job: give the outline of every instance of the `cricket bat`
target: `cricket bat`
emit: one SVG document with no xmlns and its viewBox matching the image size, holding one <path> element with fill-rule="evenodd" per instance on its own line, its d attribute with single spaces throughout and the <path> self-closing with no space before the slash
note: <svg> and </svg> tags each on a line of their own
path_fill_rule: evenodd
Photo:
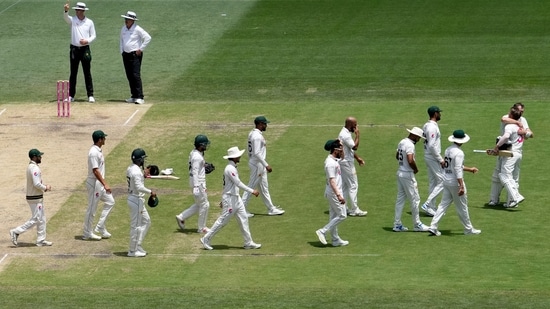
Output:
<svg viewBox="0 0 550 309">
<path fill-rule="evenodd" d="M 169 175 L 163 175 L 151 176 L 152 175 L 148 176 L 145 178 L 156 179 L 174 180 L 179 180 L 180 178 L 180 177 Z"/>
<path fill-rule="evenodd" d="M 499 153 L 494 152 L 494 150 L 492 149 L 488 149 L 484 150 L 473 150 L 473 152 L 478 153 L 485 153 L 488 155 L 498 156 L 507 157 L 513 157 L 513 155 L 512 151 L 506 150 L 501 150 L 497 152 Z"/>
</svg>

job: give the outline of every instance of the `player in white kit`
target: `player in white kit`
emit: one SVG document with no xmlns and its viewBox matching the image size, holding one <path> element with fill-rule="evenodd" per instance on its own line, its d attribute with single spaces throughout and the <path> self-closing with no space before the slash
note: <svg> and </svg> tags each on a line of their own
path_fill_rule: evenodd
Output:
<svg viewBox="0 0 550 309">
<path fill-rule="evenodd" d="M 349 216 L 356 216 L 361 217 L 367 215 L 367 211 L 360 210 L 358 204 L 358 180 L 355 165 L 356 160 L 360 166 L 365 165 L 365 161 L 354 152 L 359 148 L 360 138 L 360 133 L 357 124 L 356 118 L 352 117 L 346 118 L 344 127 L 340 131 L 338 138 L 343 145 L 343 149 L 344 153 L 343 157 L 339 162 L 341 170 L 342 184 L 342 190 L 347 202 L 347 211 Z M 351 137 L 353 132 L 356 137 Z"/>
<path fill-rule="evenodd" d="M 239 150 L 237 146 L 228 149 L 226 156 L 222 157 L 229 161 L 225 168 L 223 176 L 223 186 L 221 208 L 222 206 L 222 213 L 211 228 L 200 241 L 206 250 L 212 250 L 213 248 L 210 244 L 212 239 L 229 221 L 235 214 L 242 235 L 244 240 L 244 249 L 257 249 L 261 248 L 261 244 L 255 243 L 252 239 L 249 227 L 248 218 L 245 207 L 239 193 L 239 189 L 242 189 L 254 196 L 261 194 L 256 190 L 245 185 L 239 178 L 237 167 L 241 157 L 245 150 Z"/>
<path fill-rule="evenodd" d="M 501 120 L 501 124 L 500 135 L 502 136 L 504 133 L 504 129 L 507 124 L 515 124 L 521 129 L 518 131 L 518 135 L 523 136 L 524 143 L 528 138 L 534 137 L 534 135 L 530 128 L 528 123 L 525 117 L 523 117 L 524 108 L 524 104 L 520 103 L 516 103 L 511 107 L 517 109 L 520 113 L 520 118 L 516 120 L 516 119 L 511 118 L 509 113 L 502 116 Z M 500 194 L 503 188 L 503 187 L 497 174 L 500 172 L 501 161 L 501 157 L 497 157 L 497 162 L 495 170 L 496 172 L 493 174 L 490 200 L 488 204 L 490 206 L 495 206 L 499 204 Z M 513 173 L 513 178 L 519 191 L 519 180 L 521 165 L 517 164 L 514 168 Z M 502 206 L 508 207 L 508 201 Z"/>
<path fill-rule="evenodd" d="M 18 246 L 18 239 L 19 235 L 27 231 L 35 226 L 37 227 L 37 235 L 36 246 L 51 246 L 53 242 L 46 240 L 46 219 L 43 201 L 43 193 L 51 190 L 51 186 L 43 184 L 41 175 L 41 171 L 38 165 L 41 163 L 41 158 L 44 153 L 41 152 L 37 149 L 31 149 L 28 155 L 30 159 L 26 174 L 26 178 L 27 182 L 26 187 L 26 199 L 31 211 L 31 218 L 22 225 L 10 230 L 10 234 L 11 240 L 14 246 Z"/>
<path fill-rule="evenodd" d="M 284 210 L 274 205 L 271 199 L 269 191 L 268 179 L 267 174 L 272 172 L 272 168 L 266 160 L 266 156 L 267 152 L 266 147 L 267 144 L 262 132 L 266 132 L 269 121 L 263 116 L 259 116 L 254 119 L 255 127 L 248 135 L 247 148 L 248 156 L 249 160 L 248 164 L 250 169 L 250 179 L 248 185 L 251 188 L 258 188 L 263 202 L 268 210 L 268 215 L 272 216 L 284 214 Z M 250 192 L 244 191 L 242 198 L 243 202 L 247 210 L 247 215 L 252 218 L 253 214 L 247 208 L 250 198 Z"/>
<path fill-rule="evenodd" d="M 425 211 L 428 216 L 434 216 L 436 209 L 436 197 L 443 191 L 443 171 L 444 161 L 441 155 L 441 134 L 437 123 L 441 118 L 441 109 L 436 106 L 430 106 L 427 111 L 430 118 L 423 126 L 424 138 L 424 158 L 427 168 L 429 186 L 428 197 L 424 204 L 420 207 Z"/>
<path fill-rule="evenodd" d="M 338 225 L 347 218 L 346 200 L 342 191 L 342 185 L 341 168 L 338 161 L 343 157 L 343 146 L 339 140 L 330 140 L 325 143 L 324 149 L 330 152 L 324 163 L 326 180 L 325 193 L 325 197 L 329 203 L 329 221 L 325 226 L 320 229 L 316 230 L 316 234 L 320 242 L 326 245 L 327 243 L 325 233 L 330 232 L 332 240 L 332 246 L 336 247 L 341 246 L 347 246 L 349 241 L 341 239 L 338 232 Z"/>
<path fill-rule="evenodd" d="M 146 256 L 147 252 L 142 247 L 142 243 L 150 227 L 151 223 L 150 217 L 145 206 L 145 195 L 149 194 L 154 197 L 156 193 L 145 187 L 144 180 L 145 179 L 143 170 L 145 159 L 147 156 L 144 150 L 140 148 L 138 148 L 132 151 L 131 158 L 133 164 L 127 168 L 126 174 L 128 185 L 128 192 L 127 203 L 129 208 L 130 222 L 130 236 L 129 247 L 127 255 L 130 257 L 141 257 Z"/>
<path fill-rule="evenodd" d="M 522 150 L 524 138 L 524 130 L 517 125 L 512 123 L 504 125 L 504 132 L 499 139 L 493 150 L 496 154 L 503 146 L 508 145 L 508 149 L 513 152 L 513 157 L 498 157 L 497 166 L 493 172 L 491 194 L 491 201 L 496 200 L 498 201 L 498 196 L 493 196 L 503 187 L 505 188 L 508 194 L 508 201 L 506 204 L 507 209 L 517 207 L 519 203 L 523 202 L 524 198 L 519 192 L 519 189 L 516 181 L 514 178 L 514 170 L 520 166 L 522 158 Z M 520 110 L 512 107 L 509 113 L 509 117 L 515 120 L 519 120 L 521 116 Z"/>
<path fill-rule="evenodd" d="M 206 233 L 208 230 L 206 223 L 210 205 L 208 200 L 206 184 L 206 177 L 204 153 L 210 145 L 210 142 L 206 136 L 201 134 L 195 137 L 194 145 L 195 147 L 191 152 L 189 156 L 189 184 L 192 190 L 194 200 L 194 204 L 176 216 L 177 223 L 181 230 L 183 231 L 185 227 L 185 220 L 193 215 L 198 213 L 198 233 Z"/>
<path fill-rule="evenodd" d="M 415 145 L 419 140 L 423 138 L 423 130 L 415 126 L 412 130 L 406 129 L 409 133 L 408 137 L 401 140 L 398 145 L 395 157 L 398 162 L 397 179 L 397 194 L 395 206 L 395 213 L 393 227 L 393 231 L 398 232 L 408 231 L 408 228 L 402 225 L 401 217 L 406 200 L 409 199 L 411 204 L 411 210 L 413 225 L 413 230 L 417 232 L 424 232 L 428 230 L 428 226 L 424 225 L 420 220 L 419 211 L 420 198 L 415 174 L 419 172 L 415 160 Z"/>
<path fill-rule="evenodd" d="M 479 172 L 477 168 L 464 166 L 464 153 L 461 149 L 462 145 L 469 141 L 470 137 L 462 130 L 455 130 L 448 140 L 454 143 L 445 150 L 444 181 L 444 186 L 442 199 L 432 220 L 430 225 L 429 232 L 435 236 L 440 236 L 441 232 L 438 229 L 439 222 L 446 213 L 449 206 L 454 202 L 459 219 L 464 227 L 464 235 L 480 234 L 481 230 L 475 229 L 471 224 L 468 208 L 467 192 L 466 185 L 463 178 L 463 171 L 475 173 Z"/>
<path fill-rule="evenodd" d="M 101 129 L 93 132 L 92 137 L 94 144 L 89 150 L 88 159 L 88 175 L 86 181 L 86 186 L 88 194 L 88 207 L 85 215 L 82 240 L 100 240 L 103 238 L 110 238 L 111 234 L 107 230 L 105 226 L 106 220 L 115 204 L 111 189 L 105 179 L 105 160 L 101 148 L 105 143 L 106 135 Z M 92 232 L 92 227 L 97 207 L 100 201 L 104 202 L 104 206 L 97 224 Z M 97 235 L 93 232 L 101 234 Z"/>
</svg>

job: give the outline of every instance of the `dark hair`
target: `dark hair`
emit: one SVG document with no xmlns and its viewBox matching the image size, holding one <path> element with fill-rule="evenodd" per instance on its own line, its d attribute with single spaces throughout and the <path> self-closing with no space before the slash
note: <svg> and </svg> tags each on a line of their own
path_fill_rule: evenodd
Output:
<svg viewBox="0 0 550 309">
<path fill-rule="evenodd" d="M 147 167 L 149 170 L 150 175 L 153 176 L 158 176 L 160 172 L 160 171 L 157 165 L 148 165 Z"/>
</svg>

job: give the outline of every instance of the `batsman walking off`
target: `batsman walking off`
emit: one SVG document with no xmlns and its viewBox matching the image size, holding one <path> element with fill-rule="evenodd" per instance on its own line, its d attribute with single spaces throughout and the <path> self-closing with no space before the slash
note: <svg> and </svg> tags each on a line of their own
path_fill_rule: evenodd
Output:
<svg viewBox="0 0 550 309">
<path fill-rule="evenodd" d="M 86 180 L 86 186 L 88 194 L 88 206 L 84 220 L 83 235 L 82 240 L 98 240 L 110 238 L 111 234 L 107 230 L 105 225 L 107 218 L 115 205 L 115 201 L 110 188 L 105 179 L 105 160 L 101 148 L 105 143 L 107 134 L 100 130 L 93 132 L 92 137 L 94 144 L 90 149 L 88 155 L 88 176 Z M 104 202 L 104 206 L 99 219 L 93 231 L 92 228 L 97 207 L 100 201 Z M 101 234 L 97 235 L 93 232 Z"/>
</svg>

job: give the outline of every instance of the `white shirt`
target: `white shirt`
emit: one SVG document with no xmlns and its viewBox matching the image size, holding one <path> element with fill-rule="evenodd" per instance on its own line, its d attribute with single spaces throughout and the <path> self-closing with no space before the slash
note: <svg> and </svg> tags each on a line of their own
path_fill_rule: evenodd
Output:
<svg viewBox="0 0 550 309">
<path fill-rule="evenodd" d="M 522 148 L 524 139 L 524 137 L 519 135 L 518 132 L 520 128 L 515 124 L 508 124 L 504 126 L 504 132 L 501 137 L 501 138 L 498 143 L 499 144 L 501 145 L 505 143 L 511 144 L 511 151 L 522 152 Z"/>
<path fill-rule="evenodd" d="M 445 150 L 445 156 L 444 179 L 444 184 L 452 186 L 454 185 L 458 186 L 458 182 L 457 179 L 463 179 L 464 157 L 464 152 L 454 143 Z"/>
<path fill-rule="evenodd" d="M 129 29 L 124 25 L 121 30 L 120 39 L 120 53 L 124 52 L 129 53 L 134 51 L 139 50 L 143 51 L 147 46 L 151 40 L 151 36 L 141 27 L 134 23 Z"/>
<path fill-rule="evenodd" d="M 192 188 L 201 186 L 206 189 L 206 180 L 205 165 L 205 161 L 202 153 L 196 149 L 193 149 L 189 156 L 189 181 L 191 189 Z"/>
<path fill-rule="evenodd" d="M 97 179 L 93 172 L 93 169 L 97 168 L 98 169 L 103 178 L 105 178 L 105 164 L 104 159 L 101 148 L 96 145 L 94 145 L 90 148 L 88 156 L 88 179 L 93 180 L 97 180 Z"/>
<path fill-rule="evenodd" d="M 265 168 L 269 165 L 266 160 L 266 141 L 262 133 L 263 132 L 256 128 L 249 133 L 248 138 L 248 149 L 249 163 L 254 164 L 261 163 Z"/>
<path fill-rule="evenodd" d="M 233 161 L 228 160 L 228 163 L 224 170 L 223 179 L 223 195 L 239 196 L 239 188 L 244 190 L 250 193 L 252 193 L 254 190 L 245 185 L 239 178 L 239 177 L 236 165 Z"/>
<path fill-rule="evenodd" d="M 330 185 L 330 179 L 335 179 L 336 185 L 340 192 L 342 191 L 342 182 L 340 166 L 338 160 L 331 155 L 329 155 L 325 161 L 325 168 L 326 182 L 325 195 L 331 195 L 335 193 Z"/>
<path fill-rule="evenodd" d="M 425 138 L 424 145 L 424 155 L 425 159 L 435 160 L 442 163 L 443 159 L 440 153 L 441 153 L 441 142 L 440 138 L 441 136 L 439 128 L 437 122 L 432 120 L 430 120 L 424 124 L 423 129 L 423 134 Z"/>
<path fill-rule="evenodd" d="M 41 171 L 39 167 L 35 162 L 31 160 L 27 168 L 27 177 L 26 196 L 28 197 L 44 195 L 42 193 L 46 190 L 46 186 L 42 182 L 41 175 Z"/>
<path fill-rule="evenodd" d="M 84 39 L 88 41 L 88 46 L 95 40 L 96 36 L 95 28 L 94 24 L 92 20 L 86 17 L 82 21 L 76 16 L 69 16 L 67 11 L 64 14 L 64 19 L 71 27 L 71 45 L 78 46 L 78 47 L 85 46 L 80 44 L 80 39 Z"/>
<path fill-rule="evenodd" d="M 408 154 L 412 154 L 414 159 L 415 157 L 415 145 L 412 140 L 407 137 L 407 138 L 402 139 L 399 143 L 397 147 L 398 159 L 397 157 L 398 163 L 398 171 L 407 172 L 415 172 L 409 164 L 407 157 Z"/>
<path fill-rule="evenodd" d="M 355 146 L 355 142 L 350 131 L 347 128 L 343 127 L 339 134 L 338 139 L 340 140 L 344 147 L 344 156 L 341 162 L 354 162 L 354 155 L 355 151 L 353 149 Z"/>
<path fill-rule="evenodd" d="M 136 164 L 131 164 L 127 169 L 126 174 L 128 185 L 128 194 L 136 196 L 143 197 L 147 194 L 150 194 L 152 191 L 144 186 L 144 177 L 142 169 Z"/>
</svg>

